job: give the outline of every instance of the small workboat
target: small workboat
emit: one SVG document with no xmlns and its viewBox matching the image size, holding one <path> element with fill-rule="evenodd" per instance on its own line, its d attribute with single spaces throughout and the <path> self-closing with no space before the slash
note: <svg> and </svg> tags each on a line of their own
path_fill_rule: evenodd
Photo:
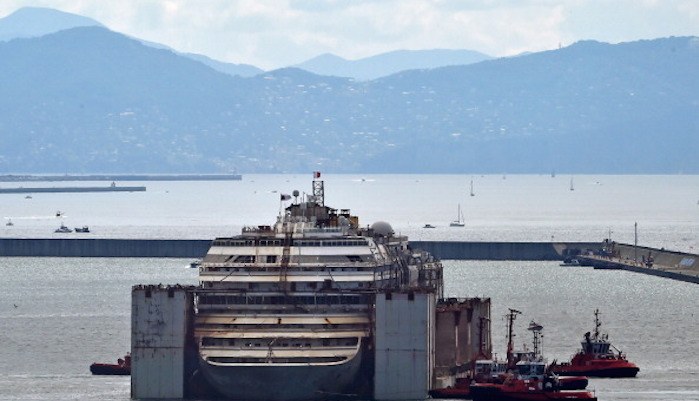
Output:
<svg viewBox="0 0 699 401">
<path fill-rule="evenodd" d="M 77 227 L 74 229 L 76 233 L 89 233 L 90 231 L 88 226 L 84 226 L 82 227 Z"/>
<path fill-rule="evenodd" d="M 56 233 L 70 233 L 74 231 L 63 224 L 61 224 L 59 228 L 54 231 Z"/>
<path fill-rule="evenodd" d="M 626 359 L 626 355 L 611 345 L 606 334 L 600 334 L 600 330 L 601 323 L 599 317 L 599 310 L 595 310 L 595 327 L 593 335 L 589 332 L 585 333 L 583 341 L 581 342 L 582 348 L 573 357 L 569 363 L 553 364 L 551 368 L 552 372 L 562 376 L 581 375 L 592 377 L 621 378 L 622 377 L 635 377 L 640 369 L 633 363 Z M 616 352 L 612 352 L 610 348 L 614 348 Z"/>
<path fill-rule="evenodd" d="M 117 364 L 94 363 L 90 365 L 90 370 L 93 375 L 130 375 L 131 371 L 131 357 L 129 352 L 124 357 L 117 360 Z"/>
</svg>

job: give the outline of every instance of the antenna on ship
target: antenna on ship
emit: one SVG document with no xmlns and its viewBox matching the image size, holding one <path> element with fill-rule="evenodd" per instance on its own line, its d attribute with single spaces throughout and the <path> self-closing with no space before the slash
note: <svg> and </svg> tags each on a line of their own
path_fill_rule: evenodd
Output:
<svg viewBox="0 0 699 401">
<path fill-rule="evenodd" d="M 320 206 L 324 206 L 324 182 L 320 179 L 321 175 L 321 171 L 313 171 L 313 195 L 315 203 Z"/>
<path fill-rule="evenodd" d="M 540 333 L 543 329 L 543 326 L 537 323 L 532 320 L 530 323 L 528 330 L 533 331 L 533 351 L 535 357 L 540 357 L 542 353 L 543 345 L 543 334 Z"/>
</svg>

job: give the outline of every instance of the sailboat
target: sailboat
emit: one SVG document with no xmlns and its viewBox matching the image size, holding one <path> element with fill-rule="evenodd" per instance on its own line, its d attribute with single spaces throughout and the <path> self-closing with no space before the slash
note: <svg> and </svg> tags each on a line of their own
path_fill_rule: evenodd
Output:
<svg viewBox="0 0 699 401">
<path fill-rule="evenodd" d="M 453 221 L 450 223 L 450 227 L 464 227 L 465 225 L 463 215 L 460 208 L 460 203 L 458 206 L 457 219 Z"/>
<path fill-rule="evenodd" d="M 570 191 L 574 191 L 574 186 L 573 177 L 571 177 L 570 184 Z"/>
<path fill-rule="evenodd" d="M 475 196 L 475 194 L 473 184 L 473 180 L 471 180 L 470 183 L 470 196 Z"/>
</svg>

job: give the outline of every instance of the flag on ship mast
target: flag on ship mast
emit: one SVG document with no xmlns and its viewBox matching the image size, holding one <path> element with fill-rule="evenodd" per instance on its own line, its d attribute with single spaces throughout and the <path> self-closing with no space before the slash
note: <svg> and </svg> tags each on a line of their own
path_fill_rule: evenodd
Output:
<svg viewBox="0 0 699 401">
<path fill-rule="evenodd" d="M 314 171 L 313 174 L 313 178 L 316 179 L 320 178 L 321 176 L 321 172 L 319 171 Z"/>
<path fill-rule="evenodd" d="M 280 200 L 283 201 L 289 200 L 291 199 L 291 195 L 285 194 L 281 194 L 280 196 Z"/>
</svg>

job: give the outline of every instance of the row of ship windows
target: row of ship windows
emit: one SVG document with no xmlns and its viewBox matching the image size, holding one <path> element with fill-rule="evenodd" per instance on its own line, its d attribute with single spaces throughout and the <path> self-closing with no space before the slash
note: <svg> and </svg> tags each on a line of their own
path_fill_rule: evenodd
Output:
<svg viewBox="0 0 699 401">
<path fill-rule="evenodd" d="M 361 304 L 367 304 L 371 301 L 369 296 L 365 295 L 356 295 L 334 296 L 323 295 L 315 296 L 229 296 L 207 295 L 201 295 L 198 299 L 199 304 L 218 305 L 244 305 L 248 304 L 257 305 L 262 305 L 266 304 L 279 305 L 290 304 L 295 305 L 299 304 L 312 305 L 338 305 Z"/>
<path fill-rule="evenodd" d="M 363 255 L 299 255 L 289 256 L 289 263 L 321 263 L 364 262 L 373 260 L 369 255 L 361 256 Z M 264 263 L 277 263 L 278 257 L 277 255 L 263 255 L 259 256 L 253 255 L 233 255 L 223 258 L 217 256 L 213 257 L 207 257 L 203 262 L 218 263 L 253 263 L 257 262 Z"/>
<path fill-rule="evenodd" d="M 292 239 L 289 246 L 329 247 L 346 246 L 366 246 L 368 245 L 367 241 L 358 239 L 354 240 L 296 240 Z M 217 246 L 284 246 L 283 240 L 280 239 L 270 240 L 261 239 L 257 240 L 250 239 L 252 240 L 215 240 L 213 244 Z"/>
<path fill-rule="evenodd" d="M 335 346 L 356 346 L 358 342 L 358 338 L 348 338 L 326 339 L 312 343 L 308 342 L 292 341 L 294 342 L 285 341 L 275 342 L 272 345 L 267 339 L 263 344 L 262 340 L 238 339 L 227 339 L 204 337 L 202 340 L 202 346 L 238 346 L 251 348 L 254 347 L 263 347 L 267 348 L 271 346 L 280 347 L 310 348 L 320 346 L 324 347 Z"/>
</svg>

